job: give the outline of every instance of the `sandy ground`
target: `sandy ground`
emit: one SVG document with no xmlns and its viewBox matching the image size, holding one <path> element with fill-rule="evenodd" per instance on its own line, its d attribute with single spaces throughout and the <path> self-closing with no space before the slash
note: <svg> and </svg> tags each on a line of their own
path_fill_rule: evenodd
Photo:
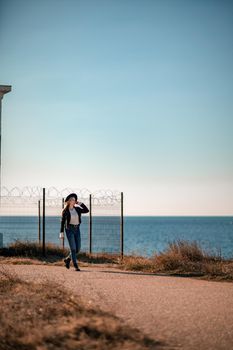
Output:
<svg viewBox="0 0 233 350">
<path fill-rule="evenodd" d="M 156 275 L 122 271 L 114 268 L 104 267 L 81 267 L 82 271 L 77 272 L 72 269 L 68 270 L 63 267 L 36 265 L 7 265 L 6 268 L 15 271 L 26 280 L 40 281 L 46 279 L 54 280 L 65 287 L 72 293 L 94 305 L 98 305 L 103 309 L 114 313 L 130 325 L 138 328 L 150 336 L 167 344 L 169 348 L 188 349 L 220 349 L 229 350 L 233 349 L 233 284 L 225 282 L 211 282 L 188 278 L 161 276 Z"/>
</svg>

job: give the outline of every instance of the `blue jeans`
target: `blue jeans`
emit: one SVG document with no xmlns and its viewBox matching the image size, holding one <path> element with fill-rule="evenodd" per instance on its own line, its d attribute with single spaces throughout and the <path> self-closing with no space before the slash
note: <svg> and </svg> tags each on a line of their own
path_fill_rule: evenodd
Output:
<svg viewBox="0 0 233 350">
<path fill-rule="evenodd" d="M 80 223 L 79 225 L 74 227 L 75 226 L 70 225 L 69 224 L 67 228 L 65 228 L 66 234 L 69 244 L 70 248 L 70 252 L 66 259 L 68 258 L 72 258 L 73 264 L 76 268 L 78 265 L 77 266 L 77 261 L 76 254 L 80 251 L 81 245 L 80 227 Z"/>
</svg>

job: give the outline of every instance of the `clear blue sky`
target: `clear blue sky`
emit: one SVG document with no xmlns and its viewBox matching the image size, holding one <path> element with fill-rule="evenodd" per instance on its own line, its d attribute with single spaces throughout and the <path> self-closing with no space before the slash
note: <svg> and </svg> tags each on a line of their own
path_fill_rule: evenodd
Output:
<svg viewBox="0 0 233 350">
<path fill-rule="evenodd" d="M 2 180 L 7 187 L 29 185 L 88 188 L 93 191 L 108 188 L 125 191 L 125 213 L 133 215 L 233 215 L 233 1 L 127 0 L 9 0 L 0 2 L 0 84 L 12 84 L 12 92 L 3 98 L 3 116 L 2 155 L 3 159 Z"/>
</svg>

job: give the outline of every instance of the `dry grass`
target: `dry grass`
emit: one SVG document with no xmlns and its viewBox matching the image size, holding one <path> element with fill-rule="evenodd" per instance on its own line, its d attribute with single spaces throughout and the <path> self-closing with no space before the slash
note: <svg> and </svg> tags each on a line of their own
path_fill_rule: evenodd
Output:
<svg viewBox="0 0 233 350">
<path fill-rule="evenodd" d="M 17 240 L 13 243 L 12 243 L 6 247 L 0 248 L 0 256 L 3 257 L 12 258 L 12 260 L 16 262 L 18 260 L 13 258 L 22 257 L 28 259 L 28 261 L 32 259 L 48 263 L 54 263 L 63 264 L 62 259 L 68 254 L 69 250 L 68 248 L 63 249 L 61 246 L 51 243 L 46 243 L 46 254 L 44 257 L 43 253 L 42 246 L 36 242 L 24 241 Z M 80 252 L 78 256 L 79 260 L 82 262 L 98 264 L 117 264 L 119 261 L 119 256 L 116 254 L 109 254 L 105 253 L 97 254 L 89 254 L 84 252 Z"/>
<path fill-rule="evenodd" d="M 125 350 L 154 349 L 161 349 L 163 345 L 144 335 L 138 330 L 123 324 L 121 320 L 110 314 L 86 305 L 83 300 L 77 299 L 76 295 L 71 295 L 64 291 L 61 286 L 48 282 L 44 284 L 28 283 L 11 274 L 2 267 L 0 271 L 0 300 L 1 304 L 0 323 L 0 350 L 50 350 L 61 349 L 72 350 L 81 349 L 89 350 L 93 349 L 104 350 L 116 350 L 120 349 Z"/>
<path fill-rule="evenodd" d="M 193 276 L 202 277 L 208 279 L 224 280 L 233 281 L 233 259 L 224 259 L 219 256 L 207 253 L 196 241 L 191 242 L 179 240 L 174 242 L 169 243 L 167 248 L 164 252 L 157 254 L 155 253 L 152 257 L 148 258 L 136 255 L 125 255 L 122 260 L 119 255 L 107 254 L 97 254 L 79 253 L 78 260 L 83 264 L 103 264 L 120 268 L 126 270 L 130 270 L 155 273 L 163 273 L 184 276 Z M 43 256 L 42 247 L 37 243 L 17 241 L 7 247 L 0 249 L 0 263 L 25 264 L 44 263 L 48 264 L 63 265 L 63 258 L 68 252 L 67 248 L 64 250 L 60 247 L 51 243 L 46 245 L 46 257 Z"/>
<path fill-rule="evenodd" d="M 18 257 L 35 258 L 39 260 L 47 260 L 53 262 L 60 260 L 63 258 L 64 254 L 68 254 L 68 250 L 67 249 L 63 249 L 57 245 L 50 243 L 46 243 L 46 256 L 43 256 L 43 252 L 42 245 L 40 245 L 36 242 L 24 241 L 16 240 L 15 242 L 6 247 L 0 248 L 0 254 L 1 256 L 10 257 Z"/>
<path fill-rule="evenodd" d="M 208 279 L 225 280 L 233 281 L 233 259 L 224 259 L 219 256 L 211 255 L 201 248 L 197 242 L 191 242 L 179 240 L 170 243 L 165 251 L 158 254 L 154 254 L 151 258 L 147 258 L 135 256 L 126 256 L 120 266 L 122 268 L 128 270 L 133 270 L 157 273 L 163 273 L 184 276 L 194 276 L 203 277 Z"/>
</svg>

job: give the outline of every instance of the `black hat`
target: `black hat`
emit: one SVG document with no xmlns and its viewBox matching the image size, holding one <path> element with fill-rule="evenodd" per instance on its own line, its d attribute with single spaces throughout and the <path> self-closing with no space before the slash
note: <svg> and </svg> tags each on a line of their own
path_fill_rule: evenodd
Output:
<svg viewBox="0 0 233 350">
<path fill-rule="evenodd" d="M 78 197 L 76 193 L 72 193 L 70 194 L 66 197 L 65 202 L 66 202 L 72 197 L 74 197 L 77 202 Z"/>
</svg>

